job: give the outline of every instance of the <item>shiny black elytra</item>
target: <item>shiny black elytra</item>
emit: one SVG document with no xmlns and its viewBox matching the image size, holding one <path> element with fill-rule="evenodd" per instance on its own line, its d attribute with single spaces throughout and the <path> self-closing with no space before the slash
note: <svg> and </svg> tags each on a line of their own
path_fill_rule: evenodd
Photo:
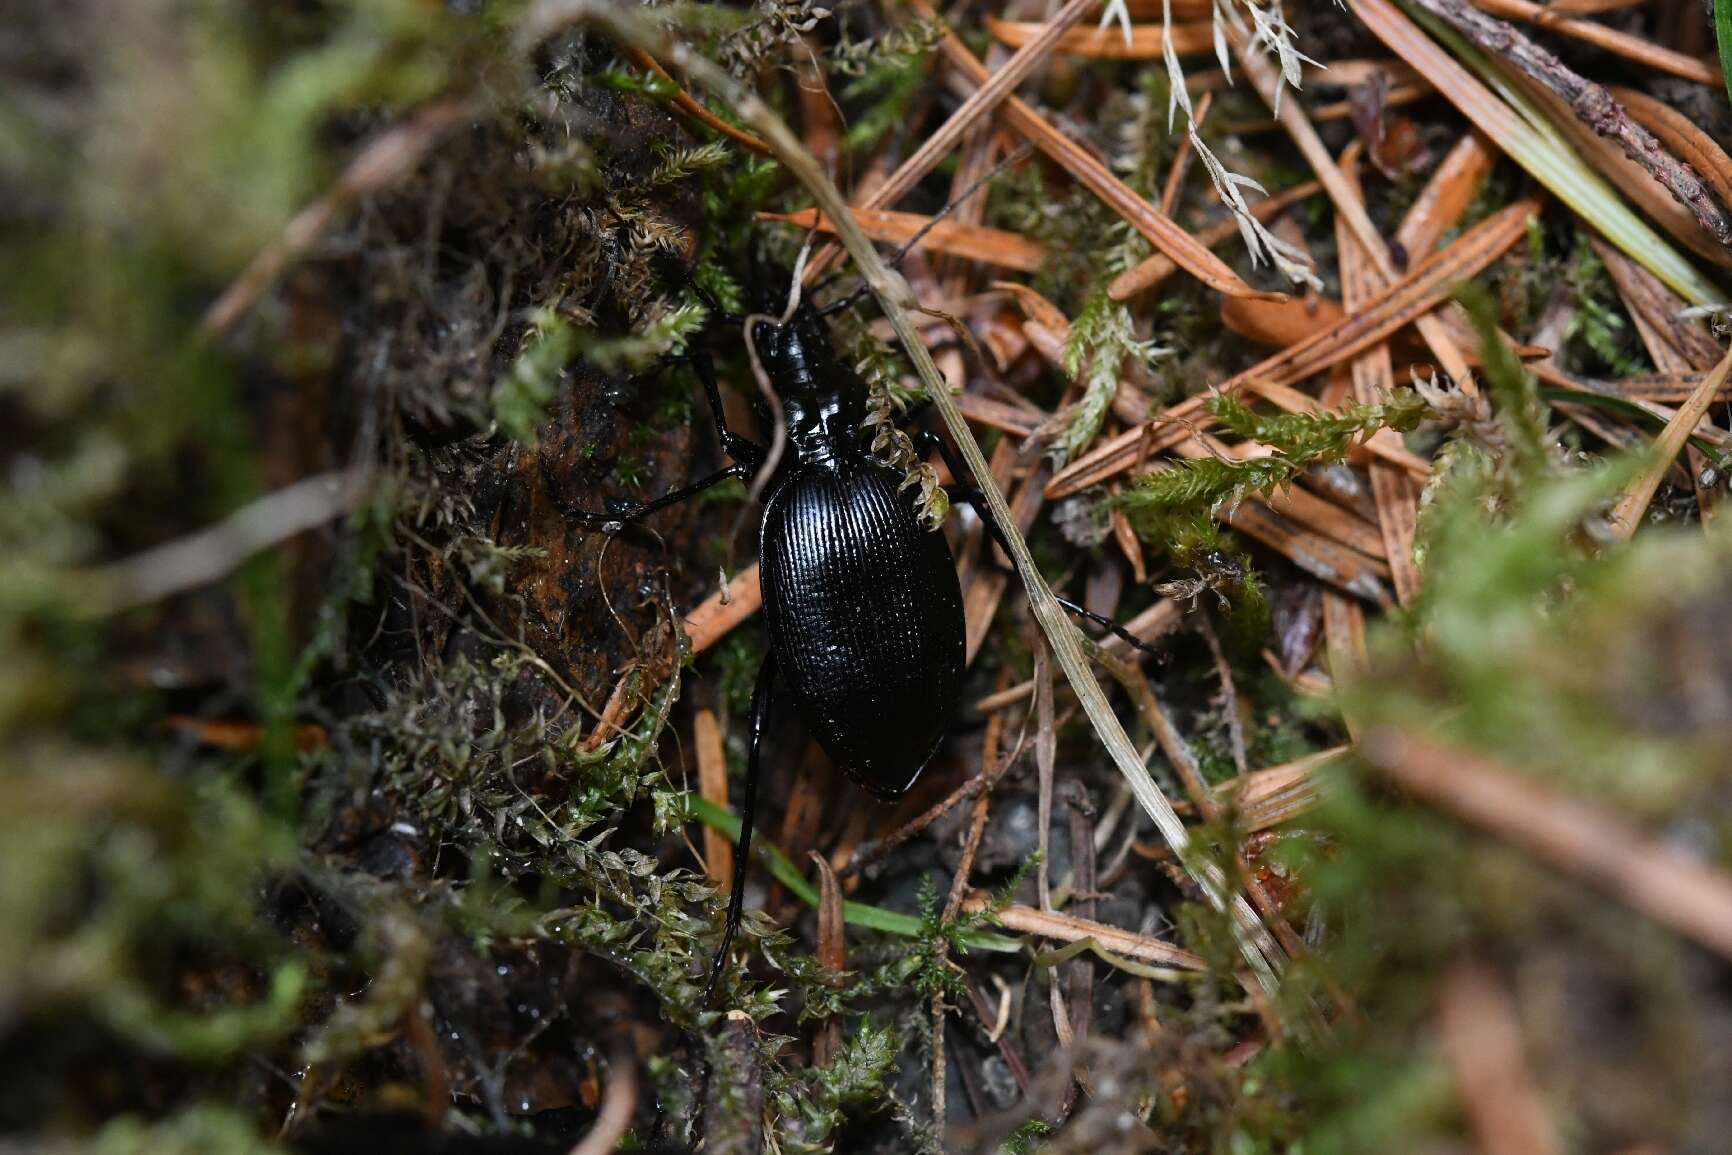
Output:
<svg viewBox="0 0 1732 1155">
<path fill-rule="evenodd" d="M 759 537 L 760 578 L 770 645 L 753 690 L 739 844 L 725 929 L 712 964 L 705 1000 L 713 996 L 742 915 L 763 739 L 779 675 L 811 735 L 846 773 L 881 800 L 904 796 L 936 752 L 959 703 L 965 655 L 965 621 L 953 556 L 943 534 L 925 529 L 901 474 L 872 457 L 863 427 L 867 397 L 865 382 L 836 356 L 823 311 L 802 300 L 786 324 L 760 319 L 751 331 L 759 359 L 783 406 L 790 452 L 765 497 Z M 734 463 L 654 501 L 572 516 L 612 531 L 733 477 L 749 480 L 763 465 L 767 451 L 727 427 L 714 370 L 701 350 L 691 356 L 705 388 L 720 443 Z M 1141 649 L 1143 643 L 1113 623 L 1060 598 L 1064 608 L 1099 623 Z M 938 449 L 959 483 L 967 474 L 939 439 L 925 435 L 924 447 Z M 1003 537 L 971 487 L 962 491 L 1000 544 Z"/>
</svg>

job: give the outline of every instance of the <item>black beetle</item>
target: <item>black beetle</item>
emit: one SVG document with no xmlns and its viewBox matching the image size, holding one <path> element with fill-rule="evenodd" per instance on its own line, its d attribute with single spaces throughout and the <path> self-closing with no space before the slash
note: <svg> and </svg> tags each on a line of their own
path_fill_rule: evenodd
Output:
<svg viewBox="0 0 1732 1155">
<path fill-rule="evenodd" d="M 779 673 L 809 731 L 842 770 L 875 796 L 891 802 L 906 794 L 937 750 L 961 697 L 966 625 L 954 560 L 944 534 L 926 530 L 901 473 L 872 456 L 864 423 L 868 392 L 862 378 L 837 357 L 825 317 L 853 303 L 846 298 L 819 308 L 802 298 L 783 322 L 759 315 L 750 334 L 761 364 L 782 403 L 791 455 L 766 490 L 759 535 L 760 580 L 771 645 L 756 680 L 751 707 L 739 844 L 725 929 L 712 964 L 706 998 L 712 997 L 740 922 L 759 774 L 759 754 Z M 713 367 L 700 349 L 690 357 L 704 385 L 720 442 L 733 464 L 647 503 L 615 506 L 605 513 L 567 512 L 611 532 L 731 478 L 750 479 L 765 464 L 766 449 L 728 428 Z M 1115 623 L 1059 597 L 1065 609 L 1100 624 L 1141 650 L 1148 647 Z M 932 435 L 921 436 L 923 449 L 937 448 L 958 483 L 966 473 L 948 446 Z M 1000 545 L 1004 538 L 973 488 L 960 489 Z"/>
</svg>

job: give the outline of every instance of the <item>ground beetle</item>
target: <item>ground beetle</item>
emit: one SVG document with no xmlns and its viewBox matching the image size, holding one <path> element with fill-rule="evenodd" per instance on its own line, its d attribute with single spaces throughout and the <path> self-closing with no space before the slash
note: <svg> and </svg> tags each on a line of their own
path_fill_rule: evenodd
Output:
<svg viewBox="0 0 1732 1155">
<path fill-rule="evenodd" d="M 714 994 L 741 917 L 762 745 L 779 674 L 809 731 L 837 764 L 864 788 L 885 801 L 904 796 L 936 752 L 960 700 L 965 650 L 965 621 L 953 556 L 943 534 L 925 529 L 901 473 L 872 456 L 864 424 L 868 387 L 837 355 L 825 317 L 854 303 L 848 297 L 819 309 L 803 298 L 783 320 L 757 319 L 751 333 L 761 365 L 782 404 L 791 454 L 766 491 L 758 538 L 763 605 L 771 643 L 756 680 L 751 707 L 740 836 L 726 925 L 711 968 L 706 1000 Z M 765 463 L 766 449 L 728 428 L 713 367 L 702 350 L 694 348 L 690 358 L 704 385 L 721 446 L 734 463 L 648 503 L 615 505 L 606 513 L 567 512 L 611 532 L 731 478 L 750 480 Z M 959 484 L 967 475 L 947 445 L 929 433 L 919 440 L 926 452 L 936 447 Z M 1115 624 L 1060 597 L 1065 609 L 1101 624 L 1140 649 L 1142 642 Z M 1001 546 L 1004 539 L 973 488 L 958 486 Z"/>
</svg>

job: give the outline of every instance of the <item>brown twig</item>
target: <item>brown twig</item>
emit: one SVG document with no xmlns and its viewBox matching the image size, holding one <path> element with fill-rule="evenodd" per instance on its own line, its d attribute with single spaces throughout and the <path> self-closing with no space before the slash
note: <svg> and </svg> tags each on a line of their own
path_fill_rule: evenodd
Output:
<svg viewBox="0 0 1732 1155">
<path fill-rule="evenodd" d="M 1668 153 L 1651 132 L 1636 122 L 1604 86 L 1585 78 L 1509 24 L 1460 0 L 1416 0 L 1420 5 L 1448 23 L 1483 50 L 1507 62 L 1567 103 L 1573 113 L 1596 133 L 1617 143 L 1626 155 L 1655 177 L 1679 202 L 1692 212 L 1705 231 L 1722 246 L 1732 248 L 1732 224 L 1692 167 Z M 1480 0 L 1484 3 L 1508 7 L 1508 0 Z M 1552 26 L 1561 29 L 1575 21 L 1556 21 Z"/>
<path fill-rule="evenodd" d="M 1407 732 L 1381 728 L 1368 734 L 1360 747 L 1364 761 L 1418 799 L 1510 843 L 1551 866 L 1595 886 L 1638 912 L 1732 960 L 1732 875 L 1660 841 L 1646 837 L 1604 810 L 1564 795 L 1477 755 Z"/>
<path fill-rule="evenodd" d="M 390 186 L 414 170 L 444 135 L 469 115 L 472 108 L 467 100 L 451 98 L 428 105 L 368 143 L 350 162 L 331 188 L 293 217 L 274 240 L 259 251 L 225 291 L 209 307 L 200 321 L 199 334 L 206 339 L 217 338 L 233 328 L 277 278 L 360 199 Z"/>
<path fill-rule="evenodd" d="M 1457 963 L 1443 981 L 1438 1004 L 1438 1033 L 1480 1150 L 1486 1155 L 1559 1155 L 1563 1149 L 1543 1106 L 1523 1054 L 1519 1025 L 1509 995 L 1495 974 L 1476 963 Z"/>
<path fill-rule="evenodd" d="M 1525 0 L 1476 0 L 1477 6 L 1487 12 L 1506 18 L 1538 23 L 1549 29 L 1585 42 L 1648 67 L 1716 88 L 1723 85 L 1717 62 L 1704 61 L 1662 47 L 1636 36 L 1613 29 L 1589 20 L 1562 18 L 1548 12 L 1548 6 Z"/>
</svg>

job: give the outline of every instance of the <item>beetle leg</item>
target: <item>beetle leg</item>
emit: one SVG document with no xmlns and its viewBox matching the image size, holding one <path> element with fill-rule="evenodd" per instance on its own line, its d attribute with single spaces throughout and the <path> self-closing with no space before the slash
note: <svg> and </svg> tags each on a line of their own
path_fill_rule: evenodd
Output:
<svg viewBox="0 0 1732 1155">
<path fill-rule="evenodd" d="M 712 415 L 718 440 L 724 452 L 738 462 L 749 466 L 753 473 L 766 456 L 765 448 L 747 438 L 734 432 L 728 427 L 713 362 L 707 352 L 694 348 L 690 355 L 691 362 L 704 387 Z"/>
<path fill-rule="evenodd" d="M 749 479 L 755 471 L 755 466 L 737 462 L 695 482 L 647 502 L 622 504 L 605 512 L 584 511 L 561 505 L 562 511 L 573 520 L 612 532 L 653 513 L 686 500 L 730 478 Z"/>
<path fill-rule="evenodd" d="M 748 740 L 747 770 L 740 814 L 740 834 L 735 856 L 731 891 L 722 939 L 713 958 L 705 995 L 706 1007 L 712 1001 L 725 967 L 729 950 L 742 919 L 745 883 L 748 868 L 763 737 L 769 722 L 776 670 L 774 649 L 770 649 L 760 668 L 753 692 Z"/>
</svg>

